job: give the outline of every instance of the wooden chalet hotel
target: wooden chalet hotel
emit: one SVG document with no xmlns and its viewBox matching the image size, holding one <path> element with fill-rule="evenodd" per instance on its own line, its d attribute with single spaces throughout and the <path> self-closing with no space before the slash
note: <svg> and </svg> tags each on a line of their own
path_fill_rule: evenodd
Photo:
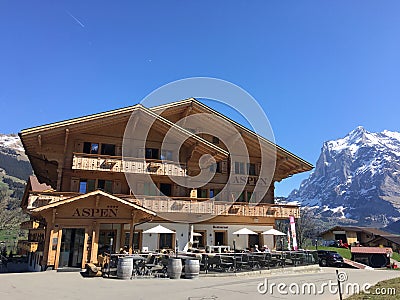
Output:
<svg viewBox="0 0 400 300">
<path fill-rule="evenodd" d="M 252 199 L 256 199 L 255 185 L 259 179 L 260 155 L 254 144 L 262 138 L 193 98 L 151 108 L 138 105 L 22 130 L 19 135 L 36 175 L 29 178 L 21 206 L 30 216 L 30 220 L 21 224 L 21 228 L 29 230 L 29 240 L 19 242 L 20 250 L 28 254 L 30 269 L 37 271 L 64 268 L 83 268 L 87 262 L 97 263 L 99 254 L 124 248 L 131 253 L 140 250 L 174 249 L 176 239 L 180 252 L 186 247 L 191 235 L 195 235 L 196 247 L 201 248 L 211 245 L 226 245 L 232 247 L 235 239 L 237 249 L 266 245 L 273 249 L 273 237 L 261 235 L 262 232 L 274 227 L 276 220 L 299 216 L 299 206 L 274 204 L 274 183 L 298 173 L 311 170 L 312 165 L 275 144 L 272 151 L 276 151 L 276 165 L 271 183 L 266 187 L 267 191 L 257 205 L 251 205 Z M 226 120 L 238 130 L 248 149 L 249 162 L 231 161 L 232 155 L 218 138 L 209 134 L 196 134 L 196 128 L 186 128 L 176 125 L 181 118 L 199 113 L 217 115 Z M 141 117 L 151 116 L 154 120 L 143 149 L 136 149 L 142 154 L 137 157 L 133 154 L 127 161 L 123 148 L 124 131 L 133 112 L 138 112 Z M 207 184 L 195 189 L 182 186 L 170 178 L 186 178 L 195 174 L 199 167 L 198 158 L 205 154 L 212 155 L 215 174 Z M 177 127 L 184 140 L 178 154 L 179 162 L 171 160 L 172 152 L 160 147 L 166 132 L 172 127 Z M 246 181 L 244 189 L 233 204 L 230 192 L 223 189 L 229 178 L 229 174 L 234 177 L 230 180 Z M 157 225 L 161 225 L 175 232 L 152 234 L 142 232 Z M 260 234 L 248 236 L 232 234 L 245 227 Z M 128 169 L 131 176 L 145 174 L 150 177 L 154 184 L 126 175 Z M 146 122 L 140 120 L 137 130 Z M 132 193 L 132 183 L 137 191 Z"/>
</svg>

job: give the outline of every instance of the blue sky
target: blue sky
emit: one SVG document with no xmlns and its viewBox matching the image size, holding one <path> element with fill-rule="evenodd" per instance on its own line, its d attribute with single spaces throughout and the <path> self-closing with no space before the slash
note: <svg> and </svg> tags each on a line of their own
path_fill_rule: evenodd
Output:
<svg viewBox="0 0 400 300">
<path fill-rule="evenodd" d="M 131 105 L 141 101 L 148 93 L 169 82 L 187 77 L 202 76 L 221 78 L 238 85 L 250 93 L 263 107 L 272 125 L 277 143 L 314 164 L 324 141 L 341 137 L 360 124 L 370 131 L 392 130 L 400 131 L 399 113 L 400 103 L 400 2 L 395 1 L 145 1 L 9 1 L 1 0 L 0 5 L 0 111 L 0 133 L 17 132 L 24 128 Z M 286 195 L 308 175 L 303 174 L 277 184 L 276 195 Z"/>
</svg>

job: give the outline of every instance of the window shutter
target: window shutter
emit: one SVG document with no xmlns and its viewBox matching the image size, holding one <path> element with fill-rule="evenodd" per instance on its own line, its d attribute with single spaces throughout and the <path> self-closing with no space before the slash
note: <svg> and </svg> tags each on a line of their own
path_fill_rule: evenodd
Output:
<svg viewBox="0 0 400 300">
<path fill-rule="evenodd" d="M 116 194 L 121 194 L 121 182 L 119 180 L 115 180 L 117 181 L 114 181 L 113 186 L 113 193 Z"/>
<path fill-rule="evenodd" d="M 221 160 L 221 173 L 225 173 L 224 174 L 228 173 L 228 162 L 227 160 L 223 160 L 222 162 Z"/>
<path fill-rule="evenodd" d="M 72 179 L 71 177 L 71 185 L 70 190 L 73 192 L 79 192 L 79 182 L 80 182 L 79 178 L 77 178 L 73 177 Z"/>
</svg>

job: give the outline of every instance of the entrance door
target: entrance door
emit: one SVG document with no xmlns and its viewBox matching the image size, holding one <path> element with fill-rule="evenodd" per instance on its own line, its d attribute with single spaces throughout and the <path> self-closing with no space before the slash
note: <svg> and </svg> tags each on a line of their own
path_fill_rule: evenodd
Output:
<svg viewBox="0 0 400 300">
<path fill-rule="evenodd" d="M 260 247 L 260 241 L 258 233 L 257 235 L 248 235 L 248 246 L 250 249 L 254 249 L 256 245 Z"/>
<path fill-rule="evenodd" d="M 59 267 L 82 267 L 83 252 L 85 232 L 85 228 L 66 228 L 62 230 L 62 236 L 60 252 L 59 263 Z"/>
<path fill-rule="evenodd" d="M 215 231 L 214 236 L 214 245 L 217 246 L 222 245 L 226 245 L 226 231 Z"/>
</svg>

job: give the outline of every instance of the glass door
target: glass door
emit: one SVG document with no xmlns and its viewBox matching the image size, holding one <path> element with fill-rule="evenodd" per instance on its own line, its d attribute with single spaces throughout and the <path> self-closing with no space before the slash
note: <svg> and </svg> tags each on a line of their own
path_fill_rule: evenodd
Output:
<svg viewBox="0 0 400 300">
<path fill-rule="evenodd" d="M 85 232 L 84 228 L 64 228 L 62 234 L 60 253 L 59 260 L 59 267 L 82 267 L 83 252 Z"/>
</svg>

